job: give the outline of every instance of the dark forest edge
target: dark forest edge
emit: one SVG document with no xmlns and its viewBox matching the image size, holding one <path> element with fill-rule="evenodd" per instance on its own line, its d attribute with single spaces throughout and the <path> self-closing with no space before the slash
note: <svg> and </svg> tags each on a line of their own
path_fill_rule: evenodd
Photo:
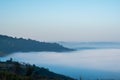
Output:
<svg viewBox="0 0 120 80">
<path fill-rule="evenodd" d="M 61 52 L 70 51 L 74 51 L 74 49 L 71 49 L 64 47 L 61 45 L 57 43 L 42 42 L 30 39 L 16 38 L 15 36 L 14 38 L 9 36 L 4 35 L 0 35 L 0 56 L 4 55 L 5 54 L 13 53 L 18 52 L 39 52 L 43 51 L 54 52 Z"/>
<path fill-rule="evenodd" d="M 20 63 L 12 60 L 12 57 L 11 59 L 4 62 L 2 61 L 0 61 L 0 80 L 76 80 L 70 77 L 59 74 L 49 71 L 50 70 L 42 67 L 39 67 L 35 65 L 32 65 L 24 63 Z"/>
</svg>

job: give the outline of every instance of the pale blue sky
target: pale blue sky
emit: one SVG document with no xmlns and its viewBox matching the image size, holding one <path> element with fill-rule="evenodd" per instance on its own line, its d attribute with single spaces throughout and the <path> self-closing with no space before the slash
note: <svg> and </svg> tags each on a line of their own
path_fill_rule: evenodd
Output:
<svg viewBox="0 0 120 80">
<path fill-rule="evenodd" d="M 35 39 L 41 41 L 120 41 L 120 36 L 119 38 L 120 32 L 120 0 L 0 0 L 0 34 L 3 34 L 12 36 L 30 38 Z"/>
</svg>

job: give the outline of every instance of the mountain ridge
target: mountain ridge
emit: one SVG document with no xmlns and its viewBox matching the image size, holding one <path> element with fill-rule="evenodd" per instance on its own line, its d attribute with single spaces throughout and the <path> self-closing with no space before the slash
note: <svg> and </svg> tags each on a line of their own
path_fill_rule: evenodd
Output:
<svg viewBox="0 0 120 80">
<path fill-rule="evenodd" d="M 72 51 L 74 50 L 69 48 L 64 47 L 61 45 L 57 43 L 42 42 L 30 39 L 18 38 L 14 37 L 16 38 L 10 37 L 12 36 L 0 35 L 0 53 L 7 53 L 8 55 L 8 53 L 23 52 L 39 52 L 43 51 L 56 52 Z"/>
</svg>

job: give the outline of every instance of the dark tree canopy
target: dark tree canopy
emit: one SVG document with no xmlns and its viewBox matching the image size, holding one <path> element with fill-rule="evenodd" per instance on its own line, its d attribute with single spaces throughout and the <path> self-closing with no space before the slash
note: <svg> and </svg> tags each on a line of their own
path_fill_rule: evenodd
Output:
<svg viewBox="0 0 120 80">
<path fill-rule="evenodd" d="M 26 64 L 22 64 L 18 62 L 9 60 L 5 61 L 7 62 L 1 62 L 0 60 L 0 80 L 76 80 L 70 77 L 59 74 L 52 72 L 45 68 L 36 66 L 34 65 Z"/>
</svg>

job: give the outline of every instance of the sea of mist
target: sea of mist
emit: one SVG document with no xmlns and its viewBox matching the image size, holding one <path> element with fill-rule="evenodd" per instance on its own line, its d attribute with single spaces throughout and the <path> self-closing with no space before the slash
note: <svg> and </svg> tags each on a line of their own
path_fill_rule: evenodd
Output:
<svg viewBox="0 0 120 80">
<path fill-rule="evenodd" d="M 95 44 L 93 45 L 92 46 L 93 48 L 94 45 L 94 48 L 87 49 L 90 47 L 92 47 L 90 46 L 91 45 L 87 46 L 87 44 L 84 45 L 84 48 L 87 47 L 86 49 L 81 50 L 81 45 L 79 46 L 74 44 L 73 46 L 68 46 L 72 44 L 69 44 L 69 45 L 65 43 L 65 45 L 62 42 L 62 45 L 78 49 L 76 51 L 70 52 L 64 52 L 60 53 L 54 52 L 35 52 L 23 53 L 21 52 L 12 54 L 8 56 L 0 58 L 3 61 L 7 60 L 11 58 L 13 58 L 13 60 L 18 61 L 22 63 L 23 62 L 31 64 L 34 64 L 41 67 L 49 68 L 50 71 L 54 71 L 54 72 L 62 74 L 76 78 L 82 77 L 82 78 L 87 80 L 87 79 L 91 80 L 96 79 L 114 79 L 119 80 L 120 78 L 119 73 L 120 75 L 120 49 L 120 45 L 116 44 L 107 44 L 102 46 L 101 44 L 96 44 L 97 47 L 95 48 Z M 98 47 L 99 45 L 100 47 L 99 49 Z"/>
</svg>

